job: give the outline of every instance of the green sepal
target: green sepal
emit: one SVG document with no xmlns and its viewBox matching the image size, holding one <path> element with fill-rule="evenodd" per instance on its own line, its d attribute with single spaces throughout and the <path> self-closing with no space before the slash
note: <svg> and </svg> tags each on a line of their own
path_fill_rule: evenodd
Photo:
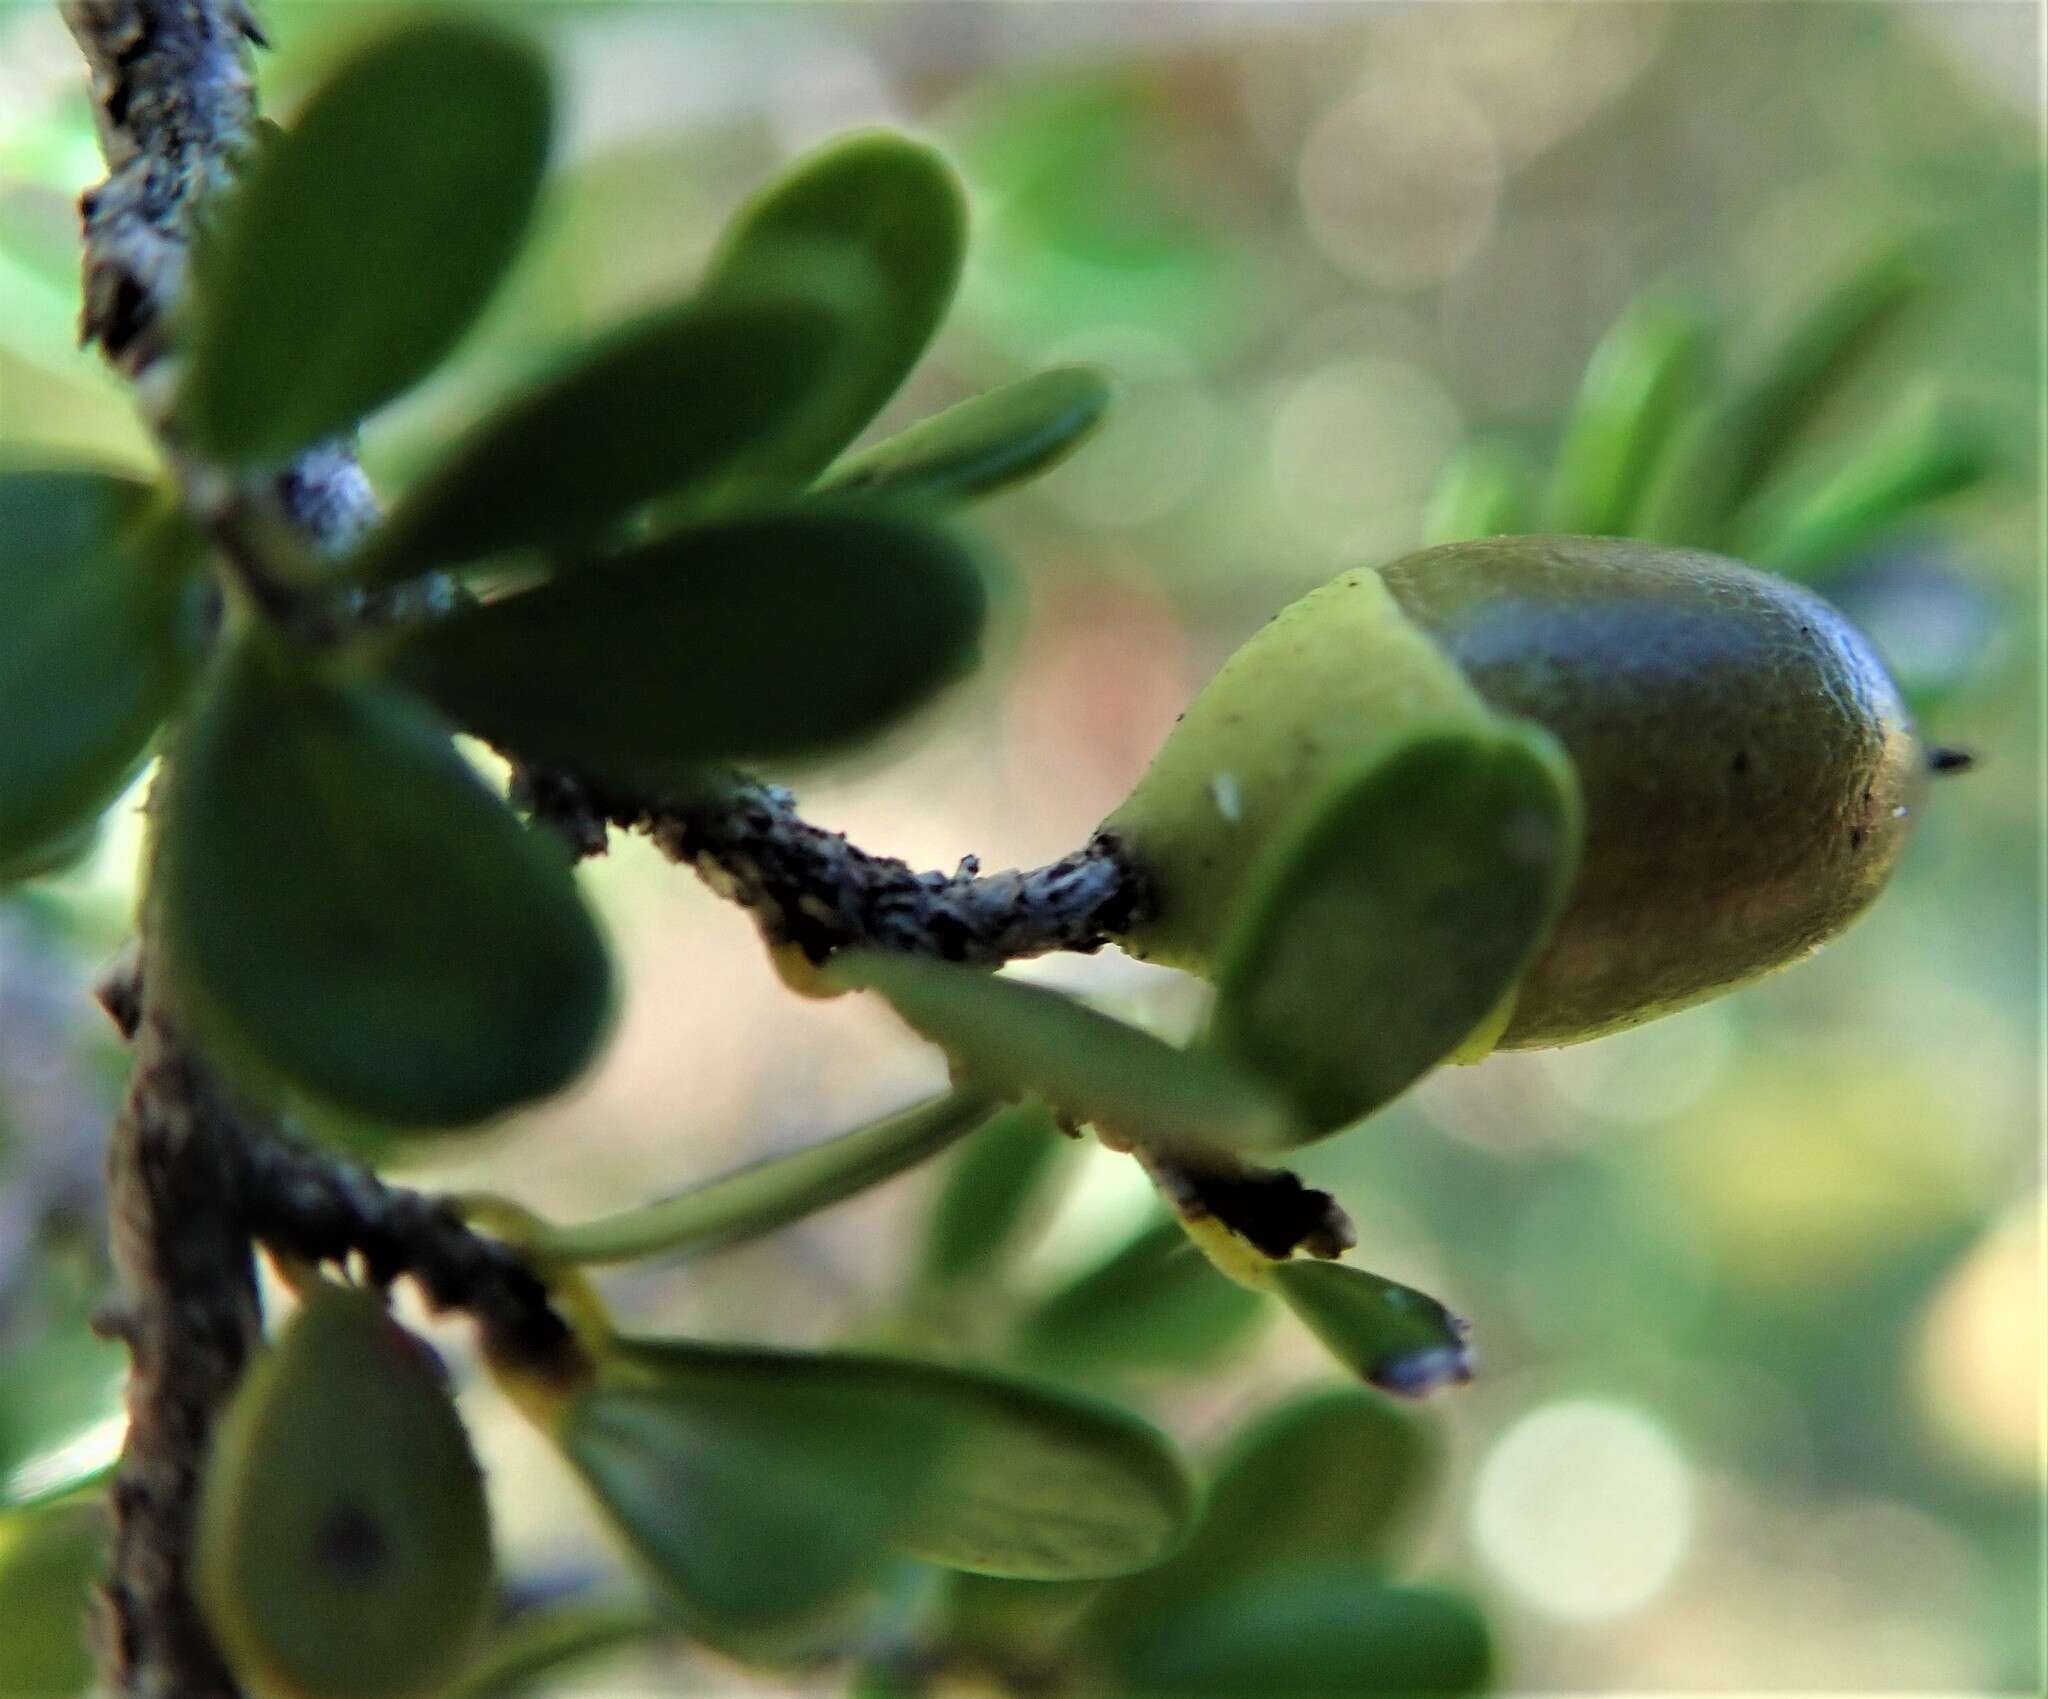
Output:
<svg viewBox="0 0 2048 1699">
<path fill-rule="evenodd" d="M 1434 1589 L 1389 1586 L 1369 1570 L 1329 1566 L 1211 1598 L 1162 1622 L 1151 1637 L 1123 1652 L 1100 1688 L 1084 1680 L 1080 1692 L 1092 1699 L 1248 1699 L 1269 1695 L 1297 1699 L 1408 1699 L 1478 1693 L 1487 1686 L 1494 1662 L 1490 1636 L 1475 1606 L 1458 1595 Z"/>
<path fill-rule="evenodd" d="M 427 1699 L 461 1672 L 486 1625 L 494 1594 L 489 1522 L 480 1473 L 436 1359 L 365 1291 L 322 1283 L 313 1287 L 276 1346 L 248 1370 L 216 1432 L 201 1483 L 193 1574 L 194 1593 L 228 1661 L 246 1685 L 289 1699 Z"/>
<path fill-rule="evenodd" d="M 1679 420 L 1702 399 L 1713 366 L 1712 325 L 1698 310 L 1659 289 L 1638 296 L 1610 327 L 1593 354 L 1558 449 L 1541 529 L 1588 535 L 1629 535 Z"/>
<path fill-rule="evenodd" d="M 1039 1097 L 1067 1116 L 1141 1143 L 1261 1150 L 1286 1141 L 1294 1130 L 1280 1098 L 1251 1074 L 1219 1057 L 1184 1051 L 1047 987 L 936 959 L 858 949 L 836 956 L 825 972 L 836 986 L 877 991 L 913 1029 L 945 1049 L 961 1076 L 995 1093 Z"/>
<path fill-rule="evenodd" d="M 933 338 L 955 292 L 964 256 L 967 217 L 964 191 L 949 165 L 928 145 L 899 134 L 873 131 L 839 139 L 809 154 L 750 199 L 733 217 L 706 273 L 706 293 L 750 293 L 757 277 L 778 275 L 791 252 L 843 245 L 868 267 L 877 283 L 863 319 L 851 327 L 857 358 L 841 375 L 830 403 L 812 411 L 757 463 L 760 475 L 790 489 L 806 486 L 852 442 L 894 394 Z"/>
<path fill-rule="evenodd" d="M 461 726 L 528 760 L 558 763 L 602 783 L 664 796 L 700 789 L 707 768 L 733 760 L 781 762 L 826 755 L 872 737 L 915 710 L 967 669 L 976 651 L 988 600 L 980 563 L 964 542 L 913 517 L 822 505 L 692 528 L 620 556 L 576 566 L 538 587 L 422 623 L 395 637 L 369 640 L 393 676 L 425 695 Z"/>
<path fill-rule="evenodd" d="M 483 420 L 401 500 L 348 569 L 357 583 L 384 583 L 518 549 L 585 542 L 656 499 L 686 500 L 798 420 L 845 354 L 845 327 L 827 303 L 774 296 L 742 301 L 687 299 L 617 330 L 543 382 L 506 402 Z"/>
<path fill-rule="evenodd" d="M 412 23 L 358 52 L 317 92 L 294 126 L 259 151 L 199 245 L 179 414 L 194 447 L 231 463 L 275 462 L 322 438 L 342 431 L 428 374 L 466 331 L 509 264 L 525 232 L 544 171 L 552 126 L 552 100 L 545 66 L 533 48 L 488 26 L 455 17 Z"/>
<path fill-rule="evenodd" d="M 207 609 L 193 539 L 176 519 L 157 508 L 148 487 L 95 471 L 0 472 L 0 726 L 0 879 L 26 878 L 48 870 L 90 844 L 95 819 L 134 777 L 162 721 L 179 704 L 204 652 Z"/>
<path fill-rule="evenodd" d="M 559 845 L 521 825 L 452 745 L 445 729 L 414 702 L 251 629 L 230 646 L 180 735 L 161 821 L 158 884 L 165 966 L 184 1011 L 239 1060 L 326 1105 L 399 1128 L 453 1127 L 481 1121 L 558 1089 L 581 1071 L 605 1029 L 611 1000 L 609 958 Z"/>
<path fill-rule="evenodd" d="M 1291 835 L 1266 852 L 1225 949 L 1208 1043 L 1288 1093 L 1312 1137 L 1347 1126 L 1385 1104 L 1468 1042 L 1501 1006 L 1557 919 L 1576 866 L 1581 830 L 1577 782 L 1555 740 L 1531 725 L 1504 721 L 1483 730 L 1426 733 L 1329 787 L 1308 805 Z"/>
<path fill-rule="evenodd" d="M 891 500 L 943 506 L 979 500 L 1042 473 L 1070 454 L 1101 422 L 1114 396 L 1114 384 L 1105 371 L 1089 365 L 1052 368 L 960 403 L 838 463 L 822 480 L 821 488 Z"/>
<path fill-rule="evenodd" d="M 1355 1267 L 1336 1262 L 1293 1260 L 1272 1264 L 1265 1281 L 1345 1368 L 1381 1391 L 1416 1398 L 1471 1378 L 1472 1363 L 1467 1324 L 1432 1296 Z"/>
</svg>

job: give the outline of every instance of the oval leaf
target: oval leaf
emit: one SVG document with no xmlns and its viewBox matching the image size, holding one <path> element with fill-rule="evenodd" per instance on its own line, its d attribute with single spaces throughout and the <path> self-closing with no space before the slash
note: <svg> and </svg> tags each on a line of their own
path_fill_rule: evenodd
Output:
<svg viewBox="0 0 2048 1699">
<path fill-rule="evenodd" d="M 756 277 L 780 272 L 791 252 L 838 244 L 851 250 L 872 272 L 876 286 L 862 322 L 853 327 L 858 357 L 842 374 L 829 403 L 809 413 L 757 463 L 759 472 L 793 488 L 807 484 L 839 455 L 890 399 L 931 341 L 953 297 L 964 257 L 967 206 L 958 178 L 934 149 L 899 134 L 869 133 L 838 140 L 803 158 L 739 210 L 727 230 L 707 274 L 706 292 L 747 294 Z"/>
<path fill-rule="evenodd" d="M 1063 1113 L 1142 1143 L 1256 1149 L 1282 1142 L 1294 1131 L 1280 1099 L 1253 1077 L 1218 1057 L 1187 1052 L 1050 989 L 974 968 L 932 959 L 861 950 L 835 956 L 826 973 L 838 985 L 880 992 L 908 1025 L 946 1050 L 959 1072 L 995 1092 L 1041 1098 Z"/>
<path fill-rule="evenodd" d="M 368 682 L 338 675 L 253 633 L 232 648 L 181 737 L 162 825 L 162 935 L 176 985 L 192 1013 L 247 1059 L 325 1104 L 389 1125 L 425 1127 L 471 1124 L 557 1089 L 581 1070 L 603 1030 L 609 1005 L 609 961 L 558 845 L 521 827 L 455 750 L 443 729 L 412 704 Z"/>
<path fill-rule="evenodd" d="M 1332 1262 L 1294 1260 L 1273 1264 L 1266 1275 L 1270 1286 L 1346 1368 L 1385 1392 L 1419 1397 L 1446 1385 L 1470 1381 L 1473 1371 L 1467 1323 L 1427 1294 L 1354 1267 Z"/>
<path fill-rule="evenodd" d="M 1046 471 L 1070 453 L 1101 423 L 1114 394 L 1111 378 L 1097 367 L 1076 366 L 1051 369 L 963 402 L 839 463 L 823 480 L 822 488 L 898 500 L 946 505 L 976 500 Z"/>
<path fill-rule="evenodd" d="M 616 332 L 553 377 L 485 418 L 391 513 L 351 572 L 360 583 L 383 583 L 517 548 L 585 539 L 659 497 L 685 498 L 795 419 L 844 354 L 844 326 L 826 305 L 800 300 L 759 299 L 746 301 L 686 301 Z"/>
<path fill-rule="evenodd" d="M 203 597 L 181 531 L 164 521 L 152 528 L 145 514 L 149 490 L 128 480 L 82 471 L 0 473 L 0 726 L 0 869 L 24 878 L 52 864 L 128 783 L 164 717 L 176 706 L 198 662 L 204 639 Z"/>
<path fill-rule="evenodd" d="M 276 461 L 322 437 L 340 432 L 423 377 L 461 338 L 513 257 L 526 228 L 547 158 L 553 106 L 545 67 L 532 49 L 492 28 L 454 18 L 412 24 L 357 54 L 314 96 L 296 125 L 259 153 L 195 257 L 195 324 L 182 399 L 183 421 L 196 446 L 231 462 Z"/>
<path fill-rule="evenodd" d="M 1576 865 L 1580 828 L 1576 781 L 1566 758 L 1546 733 L 1505 721 L 1496 730 L 1427 734 L 1334 786 L 1306 811 L 1292 837 L 1267 852 L 1225 950 L 1210 1042 L 1287 1090 L 1309 1126 L 1326 1133 L 1379 1108 L 1465 1044 L 1500 1006 L 1556 920 Z"/>
<path fill-rule="evenodd" d="M 1040 1103 L 1013 1107 L 994 1116 L 946 1162 L 938 1191 L 927 1216 L 919 1272 L 919 1283 L 929 1292 L 977 1287 L 1001 1277 L 1006 1265 L 1035 1226 L 1048 1192 L 1054 1188 L 1075 1142 L 1060 1133 L 1050 1111 Z"/>
<path fill-rule="evenodd" d="M 1514 451 L 1500 444 L 1480 440 L 1456 450 L 1440 475 L 1430 497 L 1423 522 L 1423 544 L 1432 545 L 1528 531 L 1534 528 L 1535 495 L 1528 467 Z"/>
<path fill-rule="evenodd" d="M 792 1596 L 785 1570 L 839 1550 L 838 1571 L 865 1571 L 881 1548 L 952 1568 L 1025 1579 L 1088 1579 L 1131 1572 L 1161 1560 L 1178 1544 L 1192 1515 L 1192 1488 L 1177 1455 L 1157 1430 L 1122 1410 L 1033 1381 L 883 1356 L 641 1341 L 622 1344 L 599 1386 L 576 1401 L 564 1423 L 563 1442 L 618 1517 L 640 1517 L 644 1553 L 668 1544 L 693 1561 L 694 1590 L 731 1588 L 736 1574 L 754 1574 L 732 1603 L 743 1607 L 757 1585 L 770 1599 Z M 717 1483 L 713 1497 L 689 1492 L 670 1463 Z M 824 1517 L 829 1526 L 806 1536 L 799 1526 Z M 815 1576 L 797 1592 L 822 1597 Z M 717 1567 L 702 1560 L 721 1549 L 729 1554 Z M 593 1471 L 593 1457 L 606 1446 L 612 1454 Z"/>
<path fill-rule="evenodd" d="M 1112 1690 L 1122 1699 L 1251 1699 L 1255 1695 L 1285 1695 L 1287 1699 L 1366 1699 L 1371 1696 L 1463 1695 L 1485 1688 L 1493 1664 L 1490 1640 L 1483 1621 L 1469 1601 L 1440 1591 L 1386 1586 L 1369 1572 L 1332 1568 L 1212 1599 L 1161 1624 L 1155 1635 L 1122 1657 Z"/>
<path fill-rule="evenodd" d="M 987 597 L 975 560 L 958 541 L 909 517 L 823 509 L 740 519 L 690 530 L 618 558 L 579 567 L 535 589 L 434 620 L 397 639 L 387 655 L 392 672 L 435 702 L 460 724 L 528 760 L 555 762 L 610 785 L 670 794 L 695 789 L 706 765 L 736 759 L 781 760 L 823 754 L 873 735 L 929 698 L 963 670 L 975 650 Z"/>
<path fill-rule="evenodd" d="M 202 1479 L 194 1562 L 194 1593 L 231 1664 L 246 1683 L 297 1699 L 406 1699 L 436 1692 L 462 1670 L 486 1623 L 493 1600 L 490 1532 L 479 1470 L 435 1359 L 364 1291 L 317 1285 L 278 1343 L 244 1378 L 219 1429 Z"/>
</svg>

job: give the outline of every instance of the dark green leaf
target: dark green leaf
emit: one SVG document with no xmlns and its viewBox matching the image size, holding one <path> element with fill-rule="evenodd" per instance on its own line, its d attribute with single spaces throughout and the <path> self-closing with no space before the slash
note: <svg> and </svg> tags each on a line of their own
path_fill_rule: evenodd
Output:
<svg viewBox="0 0 2048 1699">
<path fill-rule="evenodd" d="M 481 423 L 396 507 L 359 559 L 353 575 L 363 582 L 382 583 L 517 548 L 583 540 L 656 498 L 681 496 L 714 480 L 740 458 L 790 425 L 844 356 L 844 328 L 828 306 L 803 299 L 688 300 L 614 333 L 551 379 L 505 404 Z"/>
<path fill-rule="evenodd" d="M 1384 1585 L 1372 1573 L 1332 1567 L 1209 1600 L 1162 1625 L 1156 1635 L 1120 1660 L 1110 1692 L 1118 1699 L 1388 1699 L 1396 1696 L 1472 1694 L 1487 1685 L 1493 1654 L 1485 1625 L 1469 1601 L 1445 1592 Z"/>
<path fill-rule="evenodd" d="M 1640 295 L 1610 328 L 1593 355 L 1560 446 L 1548 496 L 1544 528 L 1556 532 L 1595 535 L 1628 535 L 1678 420 L 1700 400 L 1711 365 L 1711 326 L 1698 312 L 1659 290 Z"/>
<path fill-rule="evenodd" d="M 1009 1108 L 991 1119 L 945 1163 L 942 1183 L 927 1218 L 919 1279 L 930 1290 L 950 1289 L 999 1278 L 1008 1259 L 1028 1233 L 1074 1142 L 1060 1133 L 1050 1111 L 1038 1103 Z"/>
<path fill-rule="evenodd" d="M 963 261 L 967 210 L 959 180 L 934 149 L 902 135 L 870 133 L 840 139 L 806 157 L 739 209 L 708 270 L 706 292 L 751 293 L 758 276 L 775 274 L 791 252 L 838 244 L 849 249 L 871 269 L 877 284 L 865 321 L 853 327 L 859 358 L 837 383 L 833 404 L 814 410 L 759 462 L 761 472 L 795 488 L 807 484 L 839 455 L 893 395 L 934 336 L 954 293 Z"/>
<path fill-rule="evenodd" d="M 72 1503 L 47 1508 L 0 1513 L 0 1652 L 0 1693 L 25 1699 L 50 1699 L 88 1692 L 94 1670 L 88 1651 L 93 1592 L 104 1571 L 108 1519 L 98 1503 Z"/>
<path fill-rule="evenodd" d="M 1814 581 L 1926 506 L 1976 487 L 1990 474 L 1996 461 L 1985 435 L 1934 405 L 1915 408 L 1825 473 L 1772 489 L 1738 522 L 1737 543 L 1743 558 L 1782 575 Z"/>
<path fill-rule="evenodd" d="M 127 480 L 83 471 L 0 473 L 0 727 L 0 871 L 23 878 L 57 861 L 131 778 L 163 718 L 176 706 L 198 661 L 204 638 L 203 598 L 182 532 L 171 522 L 147 515 L 148 490 Z"/>
<path fill-rule="evenodd" d="M 480 1473 L 436 1361 L 426 1347 L 387 1317 L 377 1297 L 324 1283 L 313 1290 L 276 1347 L 246 1375 L 214 1440 L 201 1488 L 193 1586 L 210 1626 L 245 1685 L 302 1699 L 403 1699 L 435 1693 L 461 1671 L 485 1626 L 493 1598 L 490 1532 Z"/>
<path fill-rule="evenodd" d="M 1385 1392 L 1418 1397 L 1446 1385 L 1471 1379 L 1467 1324 L 1430 1296 L 1355 1267 L 1333 1262 L 1294 1260 L 1274 1264 L 1267 1275 L 1274 1290 L 1346 1368 Z"/>
<path fill-rule="evenodd" d="M 508 265 L 524 233 L 545 166 L 552 120 L 546 67 L 529 47 L 479 23 L 447 18 L 414 23 L 362 50 L 318 92 L 292 128 L 259 153 L 196 257 L 194 329 L 181 409 L 195 446 L 235 462 L 273 461 L 342 430 L 423 377 L 460 339 Z"/>
<path fill-rule="evenodd" d="M 974 653 L 988 597 L 969 550 L 946 533 L 908 517 L 821 508 L 735 520 L 689 530 L 618 558 L 579 567 L 535 589 L 438 619 L 398 639 L 389 656 L 395 674 L 439 704 L 457 722 L 527 759 L 558 762 L 604 783 L 667 794 L 693 789 L 707 764 L 734 759 L 785 760 L 833 751 L 878 733 L 960 674 Z"/>
<path fill-rule="evenodd" d="M 1202 1516 L 1188 1545 L 1165 1564 L 1107 1588 L 1090 1614 L 1089 1633 L 1124 1645 L 1153 1632 L 1158 1622 L 1204 1598 L 1321 1566 L 1383 1568 L 1434 1477 L 1436 1454 L 1428 1432 L 1411 1415 L 1374 1394 L 1338 1388 L 1305 1394 L 1264 1413 L 1234 1436 L 1213 1477 Z"/>
<path fill-rule="evenodd" d="M 1045 987 L 944 961 L 863 950 L 836 956 L 827 973 L 837 984 L 880 992 L 910 1026 L 943 1048 L 963 1075 L 994 1092 L 1039 1097 L 1075 1120 L 1093 1123 L 1140 1142 L 1260 1149 L 1283 1141 L 1292 1130 L 1281 1102 L 1254 1078 L 1221 1059 L 1185 1051 Z"/>
<path fill-rule="evenodd" d="M 1343 1127 L 1384 1104 L 1467 1042 L 1500 1007 L 1554 922 L 1576 865 L 1580 827 L 1576 780 L 1566 758 L 1547 734 L 1518 722 L 1487 731 L 1434 734 L 1415 739 L 1312 801 L 1291 838 L 1267 852 L 1224 952 L 1211 1038 L 1219 1051 L 1257 1069 L 1290 1094 L 1308 1125 L 1320 1133 Z"/>
<path fill-rule="evenodd" d="M 521 827 L 455 750 L 443 729 L 406 699 L 273 645 L 258 631 L 234 644 L 182 735 L 162 826 L 162 935 L 179 995 L 232 1049 L 320 1101 L 380 1122 L 423 1127 L 472 1123 L 557 1089 L 580 1071 L 602 1033 L 609 1005 L 609 962 L 558 845 Z"/>
<path fill-rule="evenodd" d="M 1422 542 L 1429 545 L 1530 531 L 1534 528 L 1535 496 L 1529 470 L 1521 458 L 1503 445 L 1478 441 L 1459 450 L 1445 467 L 1432 493 L 1425 515 Z"/>
<path fill-rule="evenodd" d="M 986 1122 L 994 1108 L 988 1097 L 955 1091 L 790 1154 L 768 1158 L 675 1196 L 586 1223 L 537 1231 L 525 1242 L 550 1261 L 590 1264 L 623 1262 L 666 1252 L 703 1252 L 737 1244 L 818 1211 L 896 1175 L 937 1153 Z"/>
<path fill-rule="evenodd" d="M 1246 1337 L 1267 1312 L 1258 1294 L 1225 1276 L 1195 1247 L 1177 1220 L 1169 1218 L 1145 1227 L 1103 1260 L 1042 1300 L 1021 1318 L 1010 1345 L 1020 1361 L 1045 1371 L 1074 1376 L 1107 1377 L 1191 1371 L 1211 1363 Z"/>
<path fill-rule="evenodd" d="M 1096 367 L 1078 366 L 1051 369 L 963 402 L 839 463 L 823 481 L 823 488 L 940 505 L 972 501 L 1039 474 L 1067 456 L 1100 423 L 1114 395 L 1109 375 Z"/>
<path fill-rule="evenodd" d="M 580 1599 L 573 1602 L 538 1609 L 522 1615 L 497 1630 L 476 1661 L 447 1692 L 447 1699 L 515 1699 L 612 1652 L 659 1636 L 662 1624 L 650 1606 L 636 1599 Z"/>
<path fill-rule="evenodd" d="M 861 1518 L 865 1539 L 942 1566 L 1027 1579 L 1085 1579 L 1126 1573 L 1159 1561 L 1178 1544 L 1192 1515 L 1192 1487 L 1176 1454 L 1157 1430 L 1122 1410 L 1040 1382 L 852 1351 L 815 1354 L 670 1342 L 621 1344 L 605 1397 L 634 1400 L 649 1428 L 665 1420 L 687 1425 L 708 1409 L 759 1445 L 795 1445 L 813 1509 L 832 1495 L 861 1499 L 879 1478 L 890 1486 Z M 764 1457 L 729 1489 L 735 1504 L 747 1494 L 789 1496 L 784 1480 Z M 677 1497 L 664 1512 L 673 1522 L 688 1501 Z M 919 1477 L 907 1488 L 900 1474 L 908 1467 Z"/>
<path fill-rule="evenodd" d="M 1875 252 L 1840 276 L 1782 335 L 1753 380 L 1724 411 L 1710 456 L 1696 474 L 1704 481 L 1703 505 L 1706 519 L 1721 526 L 1766 485 L 1791 456 L 1826 407 L 1888 342 L 1892 331 L 1927 294 L 1931 276 L 1918 244 L 1904 243 Z"/>
</svg>

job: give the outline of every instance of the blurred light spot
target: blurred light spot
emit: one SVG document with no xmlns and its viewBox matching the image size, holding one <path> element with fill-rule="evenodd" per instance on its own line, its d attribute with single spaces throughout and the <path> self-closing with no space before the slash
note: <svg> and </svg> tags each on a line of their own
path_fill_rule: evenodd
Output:
<svg viewBox="0 0 2048 1699">
<path fill-rule="evenodd" d="M 1306 537 L 1345 556 L 1367 561 L 1412 544 L 1418 513 L 1442 465 L 1460 438 L 1460 419 L 1453 401 L 1424 371 L 1402 362 L 1365 356 L 1328 366 L 1300 380 L 1286 392 L 1275 414 L 1268 446 L 1271 479 L 1282 510 Z"/>
<path fill-rule="evenodd" d="M 887 73 L 874 56 L 850 41 L 836 41 L 796 57 L 775 74 L 767 100 L 770 130 L 782 151 L 792 155 L 806 150 L 847 129 L 900 122 L 902 115 Z"/>
<path fill-rule="evenodd" d="M 1724 1006 L 1707 1005 L 1587 1044 L 1544 1053 L 1541 1061 L 1559 1093 L 1579 1111 L 1626 1125 L 1652 1125 L 1705 1103 L 1723 1083 L 1734 1050 L 1730 1019 Z"/>
<path fill-rule="evenodd" d="M 1502 169 L 1486 115 L 1447 80 L 1426 78 L 1410 82 L 1373 82 L 1323 117 L 1307 139 L 1298 168 L 1298 188 L 1310 234 L 1332 261 L 1354 277 L 1383 288 L 1403 290 L 1426 288 L 1455 275 L 1482 248 L 1495 223 Z"/>
<path fill-rule="evenodd" d="M 1670 7 L 1615 5 L 1452 8 L 1439 21 L 1437 44 L 1442 67 L 1486 111 L 1504 155 L 1516 166 L 1564 139 L 1624 93 L 1652 61 L 1670 27 Z"/>
<path fill-rule="evenodd" d="M 1071 517 L 1089 526 L 1138 527 L 1162 520 L 1190 502 L 1208 481 L 1224 431 L 1223 409 L 1179 346 L 1135 327 L 1118 327 L 1071 340 L 1044 355 L 1045 364 L 1090 360 L 1108 367 L 1124 383 L 1124 392 L 1105 425 L 1082 451 L 1041 480 L 1037 489 Z"/>
<path fill-rule="evenodd" d="M 2040 1482 L 2043 1478 L 2044 1360 L 2044 1251 L 2039 1222 L 2031 1209 L 2020 1209 L 1987 1235 L 1948 1276 L 1929 1305 L 1922 1324 L 1918 1364 L 1919 1389 L 1925 1408 L 1941 1432 L 1966 1456 L 1992 1473 Z"/>
<path fill-rule="evenodd" d="M 1548 1404 L 1518 1422 L 1496 1442 L 1479 1473 L 1472 1512 L 1474 1535 L 1486 1561 L 1532 1608 L 1565 1621 L 1592 1621 L 1620 1616 L 1644 1604 L 1669 1584 L 1693 1535 L 1693 1484 L 1685 1460 L 1665 1430 L 1631 1407 L 1601 1401 L 1574 1400 Z"/>
</svg>

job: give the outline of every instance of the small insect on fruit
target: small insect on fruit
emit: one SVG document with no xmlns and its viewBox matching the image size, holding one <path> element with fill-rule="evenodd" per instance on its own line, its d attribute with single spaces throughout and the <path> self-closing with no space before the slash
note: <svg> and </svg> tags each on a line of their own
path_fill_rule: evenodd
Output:
<svg viewBox="0 0 2048 1699">
<path fill-rule="evenodd" d="M 1897 864 L 1933 766 L 1882 663 L 1862 635 L 1818 596 L 1718 556 L 1618 539 L 1525 536 L 1452 544 L 1337 578 L 1284 610 L 1236 652 L 1190 707 L 1129 799 L 1104 825 L 1152 881 L 1154 910 L 1125 940 L 1133 952 L 1219 981 L 1215 1043 L 1290 1080 L 1319 1131 L 1358 1117 L 1442 1060 L 1592 1038 L 1695 1003 L 1810 953 L 1871 904 Z"/>
</svg>

